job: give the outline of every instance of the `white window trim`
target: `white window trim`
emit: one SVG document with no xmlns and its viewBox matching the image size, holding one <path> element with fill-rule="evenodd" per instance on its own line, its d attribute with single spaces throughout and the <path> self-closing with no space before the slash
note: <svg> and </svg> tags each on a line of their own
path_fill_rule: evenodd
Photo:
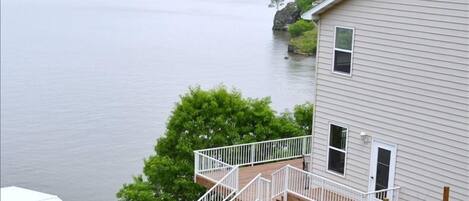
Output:
<svg viewBox="0 0 469 201">
<path fill-rule="evenodd" d="M 346 173 L 347 161 L 347 157 L 348 153 L 347 148 L 348 150 L 349 129 L 348 127 L 338 123 L 333 122 L 329 122 L 328 132 L 328 136 L 326 154 L 327 155 L 326 162 L 326 172 L 337 176 L 345 178 Z M 346 129 L 346 135 L 345 150 L 340 149 L 330 146 L 331 129 L 331 125 L 333 125 L 341 127 Z M 329 149 L 331 149 L 345 153 L 344 160 L 344 172 L 345 173 L 341 174 L 338 172 L 331 170 L 328 169 L 329 163 Z"/>
<path fill-rule="evenodd" d="M 338 26 L 334 26 L 333 46 L 332 57 L 332 61 L 331 72 L 335 74 L 342 75 L 344 75 L 350 77 L 352 76 L 353 64 L 354 48 L 354 44 L 355 38 L 354 40 L 355 32 L 355 28 L 351 27 Z M 351 53 L 350 69 L 350 73 L 344 73 L 342 72 L 334 71 L 335 59 L 335 51 L 337 50 L 342 52 Z M 339 48 L 336 48 L 336 34 L 337 28 L 350 29 L 352 30 L 352 39 L 351 50 L 347 50 Z"/>
</svg>

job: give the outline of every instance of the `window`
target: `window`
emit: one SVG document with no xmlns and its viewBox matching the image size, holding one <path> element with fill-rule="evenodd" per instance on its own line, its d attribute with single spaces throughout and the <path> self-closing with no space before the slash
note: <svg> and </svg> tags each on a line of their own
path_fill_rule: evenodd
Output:
<svg viewBox="0 0 469 201">
<path fill-rule="evenodd" d="M 328 170 L 341 175 L 344 175 L 345 171 L 346 150 L 346 146 L 348 129 L 343 127 L 332 124 L 330 124 L 330 129 L 328 149 Z"/>
<path fill-rule="evenodd" d="M 341 73 L 344 74 L 351 75 L 352 62 L 353 42 L 354 30 L 349 28 L 337 27 L 335 29 L 334 58 L 333 65 L 333 72 Z"/>
</svg>

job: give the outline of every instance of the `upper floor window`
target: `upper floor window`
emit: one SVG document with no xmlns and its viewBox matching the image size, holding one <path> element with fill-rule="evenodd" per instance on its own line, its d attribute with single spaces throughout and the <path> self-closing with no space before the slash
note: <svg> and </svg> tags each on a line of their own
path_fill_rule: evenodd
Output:
<svg viewBox="0 0 469 201">
<path fill-rule="evenodd" d="M 352 63 L 353 44 L 354 36 L 354 29 L 341 27 L 336 27 L 335 30 L 334 54 L 333 68 L 333 72 L 341 73 L 344 74 L 351 75 Z"/>
<path fill-rule="evenodd" d="M 329 136 L 328 153 L 328 163 L 327 170 L 331 171 L 340 175 L 345 175 L 345 166 L 346 156 L 347 136 L 348 130 L 347 128 L 332 124 L 330 124 L 329 132 L 330 132 Z"/>
</svg>

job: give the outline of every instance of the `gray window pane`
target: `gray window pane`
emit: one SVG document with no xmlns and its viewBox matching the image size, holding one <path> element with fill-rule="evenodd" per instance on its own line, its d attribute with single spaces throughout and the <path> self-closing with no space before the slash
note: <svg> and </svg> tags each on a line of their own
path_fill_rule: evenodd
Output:
<svg viewBox="0 0 469 201">
<path fill-rule="evenodd" d="M 378 163 L 380 163 L 384 165 L 389 166 L 390 164 L 391 151 L 385 149 L 379 148 L 378 151 Z"/>
<path fill-rule="evenodd" d="M 336 28 L 336 32 L 335 47 L 338 48 L 347 50 L 351 50 L 352 48 L 352 41 L 353 31 L 352 29 Z"/>
<path fill-rule="evenodd" d="M 334 63 L 334 71 L 336 72 L 340 72 L 350 74 L 351 70 L 351 53 L 343 52 L 335 50 Z"/>
<path fill-rule="evenodd" d="M 345 153 L 341 152 L 331 149 L 329 149 L 329 155 L 328 166 L 328 170 L 331 170 L 341 174 L 344 174 L 345 160 Z"/>
<path fill-rule="evenodd" d="M 384 150 L 386 149 L 379 148 L 378 151 L 378 159 L 377 166 L 376 179 L 375 190 L 379 190 L 386 189 L 388 188 L 389 174 L 390 168 L 389 170 L 391 153 L 389 150 Z"/>
<path fill-rule="evenodd" d="M 330 132 L 330 146 L 340 149 L 341 149 L 345 151 L 347 129 L 339 126 L 333 125 L 331 123 Z"/>
</svg>

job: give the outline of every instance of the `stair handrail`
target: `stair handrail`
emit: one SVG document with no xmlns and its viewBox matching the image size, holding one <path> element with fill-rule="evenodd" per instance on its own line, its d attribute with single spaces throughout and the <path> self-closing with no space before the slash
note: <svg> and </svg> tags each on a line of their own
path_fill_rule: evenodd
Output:
<svg viewBox="0 0 469 201">
<path fill-rule="evenodd" d="M 271 181 L 267 179 L 263 178 L 261 173 L 260 173 L 254 178 L 238 192 L 236 194 L 230 201 L 245 200 L 265 201 L 269 201 L 270 197 Z"/>
<path fill-rule="evenodd" d="M 238 182 L 239 174 L 239 168 L 238 166 L 234 166 L 234 168 L 223 177 L 203 195 L 197 200 L 200 201 L 224 201 L 228 200 L 231 196 L 235 195 L 239 187 L 239 180 Z M 227 184 L 224 183 L 227 182 Z M 221 198 L 220 196 L 221 193 Z"/>
</svg>

